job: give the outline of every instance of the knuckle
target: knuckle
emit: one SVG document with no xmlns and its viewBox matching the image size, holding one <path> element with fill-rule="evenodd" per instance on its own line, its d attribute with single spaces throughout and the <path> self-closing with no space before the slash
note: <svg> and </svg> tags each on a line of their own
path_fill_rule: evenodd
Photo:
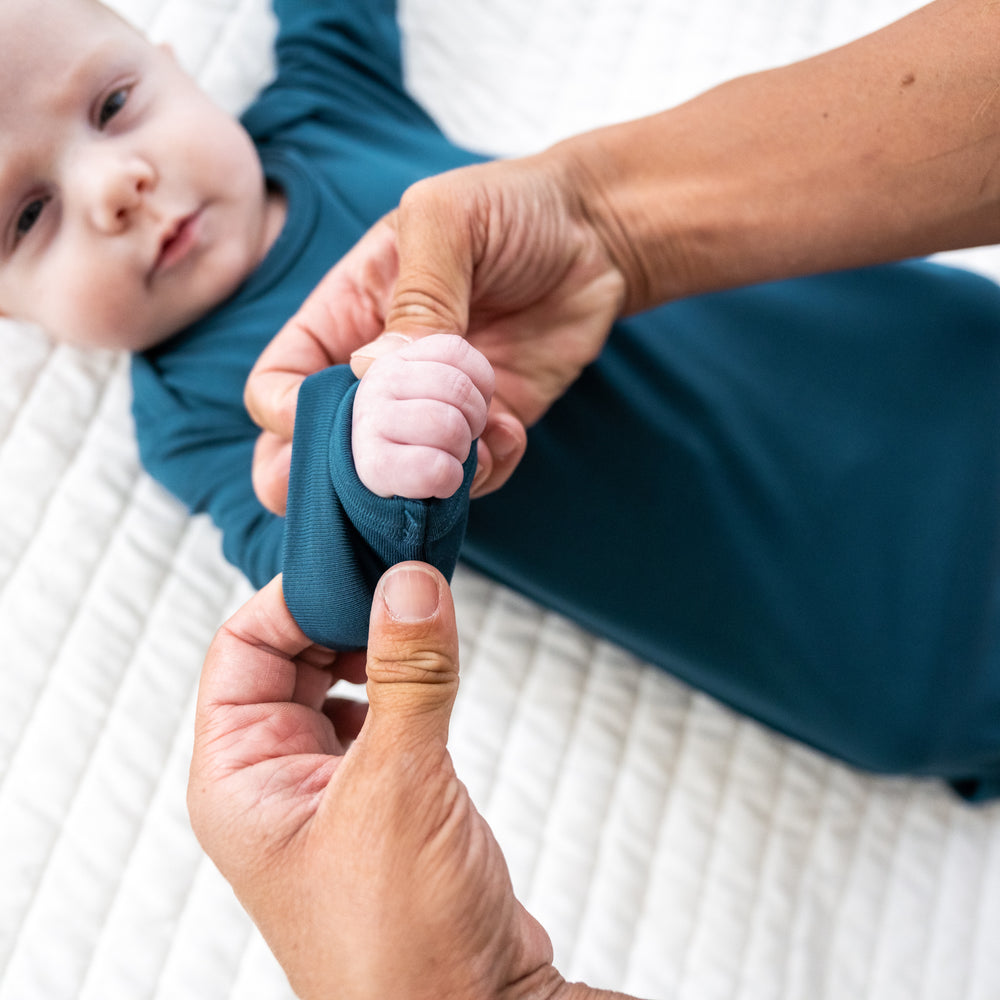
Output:
<svg viewBox="0 0 1000 1000">
<path fill-rule="evenodd" d="M 482 396 L 472 379 L 461 369 L 450 367 L 445 377 L 445 392 L 452 405 L 464 412 L 482 402 Z"/>
<path fill-rule="evenodd" d="M 400 281 L 396 287 L 391 310 L 386 319 L 386 328 L 418 326 L 435 330 L 457 330 L 461 328 L 461 324 L 450 302 L 451 290 L 435 275 L 429 272 L 417 272 Z"/>
<path fill-rule="evenodd" d="M 443 447 L 457 458 L 464 459 L 467 455 L 472 442 L 472 430 L 468 421 L 463 413 L 454 407 L 448 406 L 442 411 L 442 431 L 441 438 Z"/>
<path fill-rule="evenodd" d="M 483 395 L 492 394 L 495 378 L 492 366 L 486 357 L 463 337 L 451 334 L 433 334 L 423 339 L 428 355 L 438 361 L 461 370 L 475 385 L 478 391 Z"/>
<path fill-rule="evenodd" d="M 414 649 L 410 641 L 400 640 L 387 642 L 377 657 L 370 656 L 368 663 L 369 677 L 382 684 L 442 684 L 451 686 L 457 683 L 458 675 L 457 664 L 442 651 L 430 648 Z"/>
<path fill-rule="evenodd" d="M 463 470 L 461 464 L 452 456 L 443 452 L 437 452 L 433 460 L 432 466 L 428 471 L 431 488 L 429 495 L 442 499 L 452 496 L 460 488 L 463 477 Z"/>
</svg>

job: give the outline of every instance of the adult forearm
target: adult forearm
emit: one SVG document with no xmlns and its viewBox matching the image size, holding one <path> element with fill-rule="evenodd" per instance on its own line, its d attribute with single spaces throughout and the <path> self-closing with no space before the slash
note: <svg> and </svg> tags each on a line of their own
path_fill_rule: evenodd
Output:
<svg viewBox="0 0 1000 1000">
<path fill-rule="evenodd" d="M 878 262 L 1000 240 L 1000 5 L 979 0 L 939 0 L 906 18 L 846 46 L 802 62 L 734 80 L 659 115 L 591 132 L 561 143 L 543 155 L 564 172 L 627 281 L 626 312 L 689 294 L 769 279 Z"/>
</svg>

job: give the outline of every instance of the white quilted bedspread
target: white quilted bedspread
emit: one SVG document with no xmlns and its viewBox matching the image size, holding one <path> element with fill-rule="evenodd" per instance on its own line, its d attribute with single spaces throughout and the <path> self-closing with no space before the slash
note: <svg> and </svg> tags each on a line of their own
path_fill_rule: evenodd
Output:
<svg viewBox="0 0 1000 1000">
<path fill-rule="evenodd" d="M 518 893 L 553 935 L 559 968 L 568 976 L 662 1000 L 993 1000 L 1000 995 L 1000 808 L 965 807 L 937 784 L 865 777 L 769 732 L 467 570 L 455 579 L 465 659 L 452 743 L 457 766 L 506 850 Z M 184 799 L 196 682 L 204 649 L 218 624 L 247 594 L 246 584 L 221 560 L 213 527 L 186 514 L 138 469 L 128 410 L 125 360 L 51 345 L 34 329 L 0 325 L 0 963 L 0 1000 L 279 1000 L 290 995 L 283 976 L 189 830 Z M 799 57 L 884 23 L 906 10 L 907 0 L 403 0 L 411 85 L 454 136 L 498 154 L 530 151 L 572 130 L 666 106 L 727 76 Z M 267 76 L 271 22 L 264 0 L 118 0 L 117 6 L 159 40 L 167 39 L 220 102 L 238 109 Z M 996 250 L 966 260 L 1000 276 Z"/>
</svg>

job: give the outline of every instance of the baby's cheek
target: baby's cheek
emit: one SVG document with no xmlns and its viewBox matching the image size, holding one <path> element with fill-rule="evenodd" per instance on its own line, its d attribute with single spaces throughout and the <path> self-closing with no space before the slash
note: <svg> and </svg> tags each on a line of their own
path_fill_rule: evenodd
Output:
<svg viewBox="0 0 1000 1000">
<path fill-rule="evenodd" d="M 59 338 L 82 346 L 126 350 L 140 350 L 150 346 L 158 340 L 150 321 L 150 312 L 139 298 L 129 294 L 127 282 L 114 279 L 97 268 L 77 268 L 69 269 L 70 277 L 59 285 L 59 294 L 47 296 L 49 302 L 44 323 Z"/>
</svg>

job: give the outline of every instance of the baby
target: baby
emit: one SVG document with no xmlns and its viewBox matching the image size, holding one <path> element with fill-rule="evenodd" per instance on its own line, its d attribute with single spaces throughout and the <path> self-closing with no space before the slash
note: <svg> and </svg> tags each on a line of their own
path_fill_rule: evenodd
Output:
<svg viewBox="0 0 1000 1000">
<path fill-rule="evenodd" d="M 134 372 L 139 440 L 149 465 L 195 509 L 209 509 L 229 536 L 277 534 L 248 491 L 249 453 L 244 451 L 242 471 L 224 460 L 233 443 L 232 421 L 241 422 L 244 445 L 256 434 L 241 412 L 242 381 L 254 357 L 337 255 L 337 247 L 308 247 L 299 229 L 317 224 L 308 211 L 331 196 L 302 177 L 323 160 L 315 150 L 296 160 L 288 149 L 274 150 L 214 104 L 182 69 L 168 47 L 156 46 L 97 0 L 6 0 L 0 7 L 0 200 L 4 246 L 0 264 L 0 311 L 39 324 L 58 338 L 78 344 L 141 351 Z M 351 443 L 361 484 L 379 498 L 444 499 L 460 494 L 475 439 L 483 430 L 493 386 L 492 370 L 483 357 L 461 339 L 438 335 L 372 365 L 353 401 Z M 274 271 L 308 250 L 313 264 L 282 283 L 279 306 L 261 323 L 247 324 L 239 311 L 259 296 L 253 279 L 274 280 Z M 338 5 L 298 3 L 289 14 L 288 46 L 299 51 L 299 29 L 320 23 L 341 42 Z M 346 8 L 370 33 L 395 30 L 391 4 L 377 13 Z M 280 568 L 273 542 L 264 560 L 237 559 L 259 584 Z M 206 316 L 233 315 L 240 343 L 218 334 L 219 326 L 199 327 Z M 336 119 L 340 97 L 355 97 L 355 82 L 330 91 L 328 113 Z M 171 374 L 178 358 L 181 367 L 206 365 L 182 386 Z M 350 223 L 338 239 L 347 243 L 361 232 L 356 209 L 349 205 Z M 202 441 L 194 443 L 176 418 L 179 413 L 199 425 Z M 333 635 L 335 644 L 356 644 L 363 638 L 352 624 L 350 636 Z M 201 381 L 225 383 L 223 393 L 206 393 Z M 351 549 L 367 544 L 345 524 Z M 234 506 L 228 492 L 238 480 L 244 494 Z M 397 198 L 403 182 L 387 185 L 386 201 Z M 259 146 L 273 159 L 268 173 Z M 279 59 L 278 90 L 286 79 Z M 338 59 L 328 69 L 336 78 Z"/>
</svg>

